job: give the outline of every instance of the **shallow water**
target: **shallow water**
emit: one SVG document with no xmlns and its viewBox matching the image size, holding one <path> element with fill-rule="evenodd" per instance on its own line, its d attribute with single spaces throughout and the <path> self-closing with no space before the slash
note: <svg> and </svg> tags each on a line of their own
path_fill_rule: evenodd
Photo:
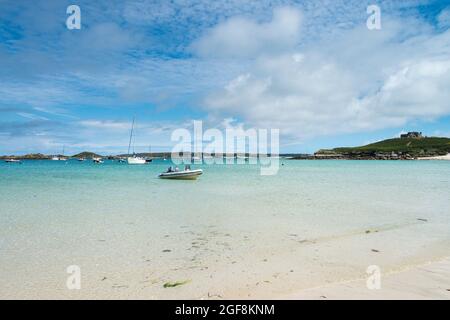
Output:
<svg viewBox="0 0 450 320">
<path fill-rule="evenodd" d="M 0 163 L 0 297 L 93 298 L 207 298 L 276 297 L 296 290 L 342 280 L 364 277 L 367 266 L 377 264 L 386 272 L 449 255 L 450 233 L 450 161 L 304 161 L 284 160 L 277 175 L 261 177 L 258 165 L 196 165 L 206 173 L 197 181 L 170 181 L 157 179 L 157 174 L 168 166 L 167 161 L 158 160 L 144 166 L 134 166 L 108 161 L 101 165 L 86 162 L 26 161 L 22 164 Z M 81 269 L 81 290 L 68 290 L 66 267 L 77 264 Z M 164 288 L 165 282 L 188 281 L 183 285 L 173 288 Z"/>
</svg>

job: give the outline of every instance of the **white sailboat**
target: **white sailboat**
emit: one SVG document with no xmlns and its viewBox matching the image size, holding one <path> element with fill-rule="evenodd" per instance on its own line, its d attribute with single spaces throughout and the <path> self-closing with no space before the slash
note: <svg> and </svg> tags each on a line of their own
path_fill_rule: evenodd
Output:
<svg viewBox="0 0 450 320">
<path fill-rule="evenodd" d="M 139 157 L 135 155 L 132 157 L 128 157 L 127 160 L 128 164 L 146 164 L 146 160 L 143 158 Z"/>
<path fill-rule="evenodd" d="M 64 157 L 65 150 L 65 146 L 63 146 L 62 155 L 63 156 L 53 156 L 51 159 L 51 160 L 56 161 L 67 161 L 67 159 L 68 158 Z"/>
<path fill-rule="evenodd" d="M 133 135 L 135 119 L 133 116 L 132 128 L 131 129 L 129 144 L 128 150 L 128 154 L 130 154 L 131 145 L 133 142 L 133 155 L 132 157 L 128 157 L 127 160 L 128 164 L 136 165 L 141 164 L 146 164 L 146 159 L 141 157 L 139 157 L 135 154 L 134 149 L 134 144 Z"/>
</svg>

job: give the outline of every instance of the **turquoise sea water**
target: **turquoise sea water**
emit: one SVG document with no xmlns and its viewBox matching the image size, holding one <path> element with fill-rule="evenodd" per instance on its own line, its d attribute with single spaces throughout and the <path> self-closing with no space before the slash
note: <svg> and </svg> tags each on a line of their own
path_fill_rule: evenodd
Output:
<svg viewBox="0 0 450 320">
<path fill-rule="evenodd" d="M 221 297 L 272 296 L 305 287 L 362 276 L 367 265 L 379 263 L 386 269 L 393 269 L 449 255 L 450 237 L 450 161 L 305 161 L 281 160 L 280 172 L 273 176 L 260 176 L 259 165 L 195 165 L 205 170 L 198 181 L 170 181 L 157 179 L 157 175 L 168 167 L 167 161 L 157 160 L 148 165 L 135 166 L 109 161 L 97 166 L 91 162 L 26 161 L 22 164 L 0 163 L 0 262 L 1 270 L 0 297 L 69 297 L 207 298 L 214 294 Z M 66 267 L 74 264 L 80 266 L 83 273 L 83 289 L 76 292 L 65 289 Z M 188 284 L 173 290 L 163 289 L 165 281 L 189 280 Z M 376 256 L 371 249 L 381 251 Z"/>
</svg>

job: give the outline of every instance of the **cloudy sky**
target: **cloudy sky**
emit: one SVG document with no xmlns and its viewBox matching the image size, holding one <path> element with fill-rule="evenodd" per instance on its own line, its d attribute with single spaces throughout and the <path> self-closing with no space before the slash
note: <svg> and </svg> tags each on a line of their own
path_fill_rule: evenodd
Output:
<svg viewBox="0 0 450 320">
<path fill-rule="evenodd" d="M 427 135 L 450 136 L 450 0 L 347 1 L 335 0 L 259 0 L 255 1 L 233 0 L 148 0 L 122 1 L 40 0 L 31 2 L 23 0 L 0 0 L 0 154 L 16 154 L 33 152 L 58 153 L 64 145 L 68 154 L 88 150 L 106 154 L 126 152 L 132 117 L 137 117 L 136 151 L 167 151 L 171 150 L 170 134 L 177 128 L 190 128 L 193 120 L 203 120 L 205 128 L 224 128 L 232 126 L 281 130 L 281 152 L 312 152 L 320 148 L 363 144 L 395 136 L 404 131 L 422 131 Z M 368 30 L 366 6 L 376 3 L 381 9 L 381 30 Z M 81 30 L 68 30 L 66 9 L 71 3 L 81 7 Z"/>
</svg>

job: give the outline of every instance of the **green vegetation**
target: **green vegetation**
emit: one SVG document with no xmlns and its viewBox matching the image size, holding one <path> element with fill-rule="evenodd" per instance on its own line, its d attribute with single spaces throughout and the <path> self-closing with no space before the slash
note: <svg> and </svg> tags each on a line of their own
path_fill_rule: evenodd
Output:
<svg viewBox="0 0 450 320">
<path fill-rule="evenodd" d="M 50 157 L 46 155 L 38 153 L 34 154 L 29 154 L 18 156 L 10 155 L 12 156 L 0 156 L 0 159 L 8 159 L 12 158 L 13 159 L 32 160 L 42 160 L 49 159 Z"/>
<path fill-rule="evenodd" d="M 98 158 L 102 158 L 102 156 L 94 153 L 92 152 L 83 152 L 72 156 L 72 158 L 83 158 L 87 159 Z"/>
<path fill-rule="evenodd" d="M 450 138 L 428 137 L 422 138 L 400 138 L 390 139 L 358 147 L 348 147 L 331 149 L 336 153 L 344 154 L 357 153 L 406 153 L 412 156 L 426 156 L 445 155 L 450 152 Z"/>
</svg>

